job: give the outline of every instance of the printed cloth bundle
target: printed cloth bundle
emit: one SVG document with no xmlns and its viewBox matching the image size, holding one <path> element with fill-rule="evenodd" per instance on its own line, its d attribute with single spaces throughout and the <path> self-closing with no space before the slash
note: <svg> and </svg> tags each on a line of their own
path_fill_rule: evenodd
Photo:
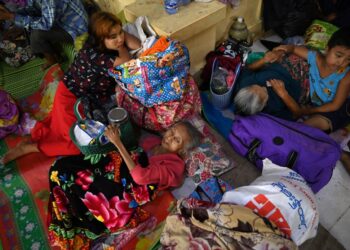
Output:
<svg viewBox="0 0 350 250">
<path fill-rule="evenodd" d="M 229 250 L 238 249 L 297 249 L 297 247 L 291 240 L 287 239 L 282 231 L 272 222 L 260 216 L 250 209 L 240 205 L 219 203 L 215 205 L 211 203 L 197 200 L 192 198 L 182 200 L 178 200 L 176 213 L 167 217 L 166 222 L 160 240 L 163 249 L 225 249 Z"/>
<path fill-rule="evenodd" d="M 180 100 L 185 89 L 186 81 L 186 77 L 189 71 L 190 63 L 188 50 L 184 45 L 177 41 L 173 40 L 169 40 L 169 45 L 165 50 L 142 56 L 136 59 L 131 60 L 110 70 L 109 73 L 117 82 L 120 87 L 131 97 L 138 100 L 141 104 L 147 107 L 152 107 L 166 102 Z"/>
<path fill-rule="evenodd" d="M 25 30 L 21 28 L 16 27 L 10 22 L 5 22 L 0 29 L 6 30 L 0 34 L 0 59 L 7 63 L 10 66 L 14 67 L 18 67 L 31 60 L 34 56 L 32 53 L 29 43 L 26 37 Z"/>
<path fill-rule="evenodd" d="M 185 82 L 184 86 L 185 86 L 182 98 L 179 100 L 171 101 L 150 107 L 146 107 L 139 101 L 129 96 L 127 92 L 118 85 L 116 88 L 116 95 L 117 105 L 125 109 L 129 114 L 132 121 L 139 126 L 154 131 L 160 131 L 165 130 L 177 122 L 190 117 L 195 114 L 199 114 L 201 110 L 201 101 L 197 85 L 192 76 L 188 74 L 184 81 Z"/>
</svg>

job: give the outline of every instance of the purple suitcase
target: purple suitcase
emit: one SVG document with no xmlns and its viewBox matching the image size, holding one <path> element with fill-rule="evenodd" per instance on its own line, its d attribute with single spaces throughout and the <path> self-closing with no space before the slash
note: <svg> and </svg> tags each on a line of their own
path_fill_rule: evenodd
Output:
<svg viewBox="0 0 350 250">
<path fill-rule="evenodd" d="M 266 114 L 260 113 L 261 114 L 244 117 L 236 116 L 229 136 L 229 140 L 232 146 L 235 151 L 249 160 L 259 168 L 262 169 L 262 159 L 268 158 L 274 163 L 281 166 L 289 167 L 301 175 L 307 181 L 314 192 L 317 193 L 322 187 L 328 183 L 332 175 L 333 169 L 340 158 L 341 152 L 340 146 L 330 137 L 321 130 L 296 122 L 286 121 Z"/>
</svg>

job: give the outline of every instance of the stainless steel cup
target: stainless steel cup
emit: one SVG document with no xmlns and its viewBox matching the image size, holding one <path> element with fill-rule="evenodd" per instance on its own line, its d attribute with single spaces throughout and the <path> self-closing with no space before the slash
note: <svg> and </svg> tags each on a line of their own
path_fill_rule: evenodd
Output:
<svg viewBox="0 0 350 250">
<path fill-rule="evenodd" d="M 108 119 L 110 124 L 114 126 L 120 127 L 120 126 L 128 121 L 128 114 L 126 110 L 123 108 L 118 107 L 111 109 L 108 113 Z"/>
</svg>

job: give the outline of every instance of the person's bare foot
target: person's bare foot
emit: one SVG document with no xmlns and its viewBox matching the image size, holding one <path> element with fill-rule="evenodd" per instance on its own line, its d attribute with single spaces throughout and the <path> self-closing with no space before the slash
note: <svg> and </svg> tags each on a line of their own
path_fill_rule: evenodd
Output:
<svg viewBox="0 0 350 250">
<path fill-rule="evenodd" d="M 8 151 L 2 158 L 2 163 L 5 165 L 10 162 L 27 154 L 35 152 L 39 152 L 39 150 L 37 144 L 27 140 L 23 140 L 13 148 Z"/>
<path fill-rule="evenodd" d="M 340 160 L 349 174 L 350 174 L 350 152 L 345 151 L 343 150 L 341 155 L 341 159 Z"/>
</svg>

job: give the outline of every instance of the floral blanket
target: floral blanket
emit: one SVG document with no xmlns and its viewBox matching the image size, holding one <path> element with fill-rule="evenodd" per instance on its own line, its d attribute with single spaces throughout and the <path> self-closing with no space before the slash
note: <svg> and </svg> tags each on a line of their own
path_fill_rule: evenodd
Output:
<svg viewBox="0 0 350 250">
<path fill-rule="evenodd" d="M 34 153 L 25 156 L 5 166 L 0 163 L 0 249 L 25 249 L 40 250 L 51 249 L 48 239 L 47 224 L 47 219 L 49 191 L 49 170 L 55 159 L 47 157 L 40 153 Z M 172 209 L 175 200 L 170 192 L 162 192 L 155 200 L 145 205 L 144 209 L 154 216 L 150 217 L 151 218 L 132 230 L 129 230 L 121 234 L 115 234 L 99 238 L 94 243 L 93 249 L 150 249 L 156 244 L 159 239 L 162 227 L 165 219 Z M 24 112 L 29 112 L 38 120 L 43 119 L 51 109 L 57 85 L 63 74 L 62 70 L 57 65 L 50 68 L 43 79 L 40 89 L 31 96 L 19 101 L 18 104 Z M 0 156 L 22 141 L 22 137 L 11 135 L 0 141 Z"/>
<path fill-rule="evenodd" d="M 216 205 L 210 203 L 190 198 L 178 201 L 177 206 L 177 213 L 168 217 L 160 241 L 163 249 L 206 249 L 210 250 L 225 249 L 229 250 L 238 249 L 286 249 L 294 250 L 298 247 L 280 231 L 274 223 L 256 214 L 251 210 L 242 206 L 231 204 L 220 203 Z"/>
</svg>

